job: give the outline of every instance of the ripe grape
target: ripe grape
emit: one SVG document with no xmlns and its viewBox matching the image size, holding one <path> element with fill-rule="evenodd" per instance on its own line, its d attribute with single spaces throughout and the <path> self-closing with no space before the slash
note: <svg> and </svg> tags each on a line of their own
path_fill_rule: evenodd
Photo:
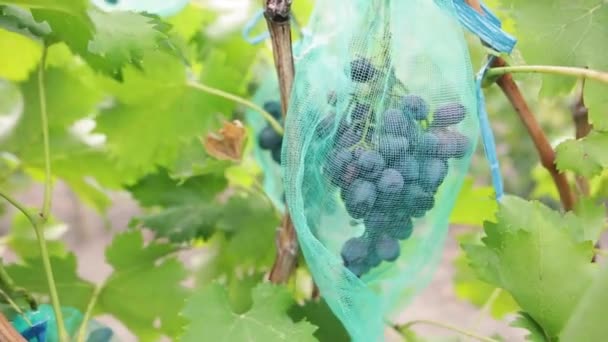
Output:
<svg viewBox="0 0 608 342">
<path fill-rule="evenodd" d="M 457 132 L 448 130 L 444 130 L 438 135 L 439 139 L 441 145 L 437 154 L 441 157 L 448 158 L 461 158 L 465 156 L 467 152 L 470 148 L 470 144 L 469 139 L 465 136 Z"/>
<path fill-rule="evenodd" d="M 274 149 L 271 151 L 272 157 L 272 158 L 276 163 L 281 164 L 281 154 L 282 150 L 280 146 L 279 147 Z"/>
<path fill-rule="evenodd" d="M 410 217 L 406 217 L 402 220 L 400 220 L 399 224 L 394 227 L 391 227 L 391 229 L 387 229 L 387 234 L 396 239 L 401 240 L 406 240 L 412 235 L 413 231 L 413 223 Z"/>
<path fill-rule="evenodd" d="M 466 114 L 466 108 L 462 104 L 458 103 L 452 103 L 438 108 L 433 116 L 432 127 L 445 127 L 456 124 L 462 121 Z"/>
<path fill-rule="evenodd" d="M 403 188 L 404 180 L 401 174 L 397 170 L 389 168 L 390 169 L 385 169 L 382 173 L 378 182 L 378 191 L 389 194 L 395 194 L 400 193 Z"/>
<path fill-rule="evenodd" d="M 447 162 L 445 160 L 432 158 L 426 160 L 421 164 L 420 171 L 420 178 L 422 187 L 427 191 L 434 193 L 443 181 L 447 174 L 448 168 Z"/>
<path fill-rule="evenodd" d="M 356 122 L 360 122 L 365 123 L 365 122 L 370 114 L 373 118 L 373 112 L 368 104 L 357 102 L 354 107 L 352 111 L 351 116 L 352 120 Z"/>
<path fill-rule="evenodd" d="M 357 164 L 360 176 L 367 179 L 373 180 L 377 179 L 382 171 L 385 167 L 385 162 L 381 155 L 376 151 L 370 150 L 362 152 L 357 161 Z"/>
<path fill-rule="evenodd" d="M 380 154 L 389 165 L 393 165 L 397 164 L 400 159 L 406 155 L 409 145 L 407 138 L 402 136 L 396 136 L 389 135 L 385 136 L 381 136 L 379 143 L 379 150 Z"/>
<path fill-rule="evenodd" d="M 408 95 L 403 97 L 402 104 L 404 113 L 409 116 L 415 120 L 427 120 L 429 110 L 428 105 L 421 97 L 414 95 Z"/>
<path fill-rule="evenodd" d="M 434 134 L 430 132 L 424 132 L 420 137 L 418 141 L 417 148 L 418 155 L 425 157 L 428 156 L 435 155 L 439 147 L 439 138 Z"/>
<path fill-rule="evenodd" d="M 345 206 L 351 217 L 358 219 L 365 217 L 369 212 L 373 206 L 377 196 L 376 187 L 373 183 L 360 179 L 356 179 L 349 187 L 345 196 Z"/>
<path fill-rule="evenodd" d="M 364 262 L 368 253 L 368 241 L 362 237 L 355 237 L 357 238 L 352 238 L 346 241 L 342 248 L 341 256 L 343 260 L 347 265 L 351 264 L 362 263 Z"/>
<path fill-rule="evenodd" d="M 385 133 L 397 135 L 407 135 L 408 130 L 408 126 L 410 126 L 410 123 L 401 111 L 394 109 L 390 109 L 384 112 L 383 121 L 382 132 Z"/>
<path fill-rule="evenodd" d="M 329 155 L 325 162 L 323 168 L 324 172 L 329 178 L 332 183 L 339 186 L 343 187 L 343 180 L 344 172 L 353 159 L 352 152 L 342 149 L 340 150 L 333 150 Z"/>
<path fill-rule="evenodd" d="M 398 241 L 394 239 L 387 235 L 383 235 L 383 236 L 379 238 L 375 245 L 375 251 L 380 259 L 388 261 L 395 261 L 399 257 L 400 253 L 400 247 Z"/>
<path fill-rule="evenodd" d="M 403 177 L 404 181 L 409 183 L 417 181 L 419 179 L 420 169 L 418 160 L 411 156 L 405 156 L 393 167 L 400 172 Z"/>
<path fill-rule="evenodd" d="M 376 69 L 368 59 L 364 58 L 359 58 L 350 62 L 350 66 L 351 72 L 351 79 L 355 82 L 361 83 L 365 83 L 369 81 L 376 75 L 377 71 Z"/>
<path fill-rule="evenodd" d="M 365 226 L 372 235 L 373 235 L 388 229 L 396 222 L 396 217 L 392 213 L 388 212 L 378 211 L 377 208 L 377 202 L 376 205 L 370 213 L 365 217 L 364 222 Z"/>
<path fill-rule="evenodd" d="M 282 115 L 281 103 L 278 101 L 268 101 L 264 103 L 263 108 L 268 112 L 276 119 L 281 119 Z"/>
<path fill-rule="evenodd" d="M 259 134 L 258 139 L 258 143 L 261 148 L 268 150 L 272 150 L 276 148 L 280 148 L 282 141 L 282 136 L 278 133 L 270 126 L 265 126 Z"/>
</svg>

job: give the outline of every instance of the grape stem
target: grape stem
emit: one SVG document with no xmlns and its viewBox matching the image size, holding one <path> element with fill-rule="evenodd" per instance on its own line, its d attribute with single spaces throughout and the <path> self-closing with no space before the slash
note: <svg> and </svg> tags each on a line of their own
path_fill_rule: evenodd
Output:
<svg viewBox="0 0 608 342">
<path fill-rule="evenodd" d="M 414 320 L 401 325 L 398 325 L 394 327 L 397 331 L 400 331 L 411 328 L 413 326 L 419 324 L 423 324 L 430 325 L 453 331 L 465 336 L 466 336 L 485 342 L 498 342 L 497 340 L 476 334 L 476 333 L 469 331 L 447 323 L 431 320 L 421 319 L 419 320 Z"/>
<path fill-rule="evenodd" d="M 486 75 L 487 77 L 498 76 L 514 73 L 532 73 L 553 74 L 557 74 L 578 77 L 583 77 L 608 84 L 608 73 L 596 70 L 584 68 L 559 66 L 541 65 L 526 65 L 524 66 L 514 66 L 494 67 L 489 70 Z"/>
<path fill-rule="evenodd" d="M 282 127 L 278 121 L 268 112 L 259 106 L 254 103 L 236 95 L 227 92 L 195 81 L 190 81 L 186 84 L 190 87 L 203 92 L 224 98 L 233 101 L 260 113 L 263 117 L 271 126 L 278 134 L 283 135 L 284 132 Z"/>
<path fill-rule="evenodd" d="M 565 174 L 558 171 L 555 162 L 555 153 L 545 134 L 528 105 L 517 85 L 510 74 L 506 73 L 499 77 L 496 82 L 510 102 L 527 130 L 536 148 L 540 158 L 541 163 L 548 171 L 551 175 L 559 193 L 561 202 L 563 207 L 566 211 L 572 210 L 576 200 Z M 492 66 L 500 68 L 506 66 L 506 62 L 501 58 L 497 58 Z"/>
<path fill-rule="evenodd" d="M 83 320 L 79 329 L 77 340 L 77 342 L 84 342 L 86 337 L 87 327 L 88 323 L 91 319 L 92 313 L 100 294 L 105 284 L 99 284 L 95 289 L 87 305 Z"/>
</svg>

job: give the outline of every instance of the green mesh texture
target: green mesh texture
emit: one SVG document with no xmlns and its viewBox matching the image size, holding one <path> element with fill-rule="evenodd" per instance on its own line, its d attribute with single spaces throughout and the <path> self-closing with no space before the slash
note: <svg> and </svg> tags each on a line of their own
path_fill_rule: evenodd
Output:
<svg viewBox="0 0 608 342">
<path fill-rule="evenodd" d="M 264 130 L 271 135 L 273 131 L 271 127 L 261 114 L 257 111 L 249 109 L 245 114 L 246 123 L 251 127 L 256 140 L 253 149 L 253 154 L 256 161 L 263 171 L 263 187 L 265 192 L 272 202 L 282 213 L 285 209 L 284 200 L 284 194 L 280 164 L 273 157 L 271 149 L 262 148 L 260 140 L 263 139 L 261 135 Z M 256 104 L 264 108 L 272 114 L 280 118 L 281 114 L 280 109 L 280 96 L 277 77 L 275 71 L 269 67 L 252 100 Z M 279 107 L 278 113 L 273 109 Z M 280 159 L 280 144 L 278 150 Z"/>
<path fill-rule="evenodd" d="M 322 295 L 356 341 L 377 341 L 383 339 L 383 326 L 431 279 L 447 236 L 448 218 L 468 168 L 478 135 L 474 77 L 463 33 L 456 18 L 451 1 L 413 0 L 334 0 L 317 3 L 309 28 L 313 33 L 302 42 L 301 56 L 297 59 L 296 74 L 286 126 L 282 158 L 286 198 L 304 256 Z"/>
</svg>

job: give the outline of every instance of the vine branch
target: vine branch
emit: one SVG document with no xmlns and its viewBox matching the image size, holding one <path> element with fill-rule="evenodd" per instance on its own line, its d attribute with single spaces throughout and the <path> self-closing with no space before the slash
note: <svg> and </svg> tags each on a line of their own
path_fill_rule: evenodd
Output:
<svg viewBox="0 0 608 342">
<path fill-rule="evenodd" d="M 578 77 L 583 77 L 605 83 L 608 83 L 608 73 L 586 68 L 543 65 L 526 65 L 524 66 L 510 66 L 496 67 L 491 69 L 487 72 L 487 76 L 499 76 L 514 73 L 532 73 L 555 74 Z"/>
<path fill-rule="evenodd" d="M 293 83 L 295 70 L 292 52 L 292 46 L 290 26 L 290 22 L 291 0 L 265 0 L 264 5 L 264 13 L 271 39 L 274 60 L 278 78 L 283 116 L 286 116 L 289 103 L 289 99 Z M 276 239 L 277 251 L 276 258 L 269 276 L 269 280 L 274 283 L 286 283 L 296 266 L 298 250 L 297 236 L 290 216 L 288 211 L 286 210 L 281 226 L 278 231 Z"/>
<path fill-rule="evenodd" d="M 558 171 L 555 162 L 555 153 L 546 136 L 528 105 L 517 85 L 510 74 L 505 74 L 495 80 L 516 111 L 520 119 L 526 128 L 536 148 L 540 158 L 541 164 L 548 170 L 551 175 L 559 193 L 561 202 L 563 207 L 566 211 L 570 211 L 574 207 L 575 199 L 565 174 Z M 497 58 L 492 67 L 503 68 L 507 63 L 501 58 Z"/>
<path fill-rule="evenodd" d="M 421 320 L 414 320 L 401 325 L 394 326 L 395 330 L 400 331 L 411 328 L 413 325 L 422 324 L 430 325 L 453 331 L 465 336 L 466 336 L 485 342 L 498 342 L 497 340 L 476 334 L 476 333 L 466 330 L 462 329 L 458 327 L 447 323 L 431 320 L 419 319 Z"/>
<path fill-rule="evenodd" d="M 224 98 L 235 102 L 247 107 L 260 113 L 267 122 L 272 126 L 275 131 L 281 135 L 283 135 L 283 128 L 275 118 L 268 112 L 256 104 L 241 97 L 207 85 L 197 82 L 193 81 L 189 81 L 187 85 L 192 88 L 210 94 Z"/>
<path fill-rule="evenodd" d="M 99 284 L 95 289 L 88 304 L 85 312 L 84 317 L 78 332 L 77 342 L 83 342 L 85 341 L 88 322 L 90 321 L 92 314 L 94 308 L 101 292 L 105 284 Z"/>
</svg>

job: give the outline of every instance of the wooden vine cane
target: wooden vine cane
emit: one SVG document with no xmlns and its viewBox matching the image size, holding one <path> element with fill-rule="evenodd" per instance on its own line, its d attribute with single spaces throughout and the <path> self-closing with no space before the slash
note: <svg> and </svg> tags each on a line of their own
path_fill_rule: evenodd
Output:
<svg viewBox="0 0 608 342">
<path fill-rule="evenodd" d="M 27 342 L 14 328 L 5 316 L 0 312 L 0 342 Z"/>
</svg>

